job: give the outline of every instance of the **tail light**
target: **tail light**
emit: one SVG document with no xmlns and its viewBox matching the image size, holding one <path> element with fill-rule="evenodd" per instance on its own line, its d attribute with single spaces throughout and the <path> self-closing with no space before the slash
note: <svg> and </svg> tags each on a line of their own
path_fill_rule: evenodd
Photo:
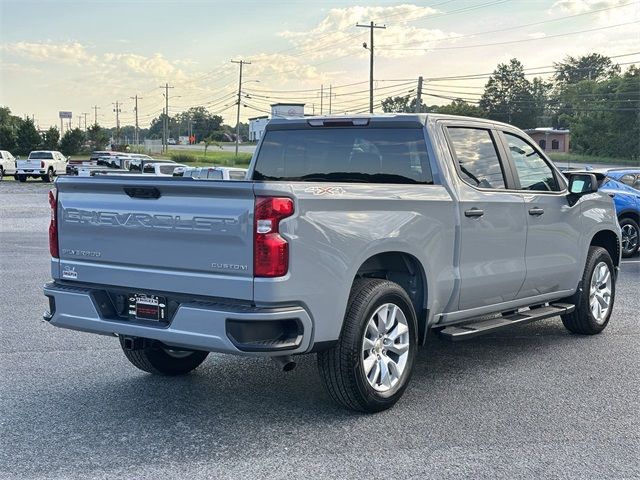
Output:
<svg viewBox="0 0 640 480">
<path fill-rule="evenodd" d="M 51 218 L 49 228 L 49 245 L 50 253 L 53 258 L 59 258 L 58 234 L 57 215 L 57 193 L 56 189 L 52 189 L 49 193 L 49 202 L 51 209 Z"/>
<path fill-rule="evenodd" d="M 294 213 L 294 205 L 292 199 L 284 197 L 257 197 L 255 202 L 254 247 L 254 277 L 279 277 L 287 274 L 289 263 L 289 243 L 279 234 L 279 225 L 281 220 L 290 216 Z"/>
</svg>

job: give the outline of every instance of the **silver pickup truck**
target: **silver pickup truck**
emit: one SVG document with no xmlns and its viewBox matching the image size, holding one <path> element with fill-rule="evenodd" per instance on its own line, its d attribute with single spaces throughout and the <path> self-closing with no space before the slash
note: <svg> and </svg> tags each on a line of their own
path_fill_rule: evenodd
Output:
<svg viewBox="0 0 640 480">
<path fill-rule="evenodd" d="M 185 374 L 201 364 L 209 352 L 270 356 L 286 370 L 293 368 L 296 354 L 317 353 L 319 371 L 331 397 L 348 408 L 372 413 L 392 406 L 408 387 L 417 350 L 431 330 L 449 340 L 459 340 L 536 320 L 559 316 L 567 329 L 578 334 L 597 334 L 607 326 L 614 304 L 615 284 L 620 258 L 620 234 L 611 197 L 600 193 L 594 175 L 585 172 L 565 178 L 523 132 L 508 125 L 485 120 L 441 115 L 375 115 L 354 118 L 318 117 L 270 120 L 244 181 L 203 181 L 183 177 L 149 178 L 117 176 L 59 178 L 50 196 L 52 211 L 50 238 L 52 281 L 43 288 L 50 304 L 44 318 L 55 326 L 118 337 L 126 358 L 139 369 L 156 374 Z"/>
</svg>

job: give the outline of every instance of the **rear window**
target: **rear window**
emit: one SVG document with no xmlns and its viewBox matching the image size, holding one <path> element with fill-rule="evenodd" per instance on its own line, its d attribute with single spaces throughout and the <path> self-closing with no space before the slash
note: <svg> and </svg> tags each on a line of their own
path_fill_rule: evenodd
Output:
<svg viewBox="0 0 640 480">
<path fill-rule="evenodd" d="M 283 181 L 393 183 L 433 184 L 432 174 L 429 165 L 423 129 L 363 128 L 320 128 L 315 129 L 271 131 L 266 132 L 265 137 L 258 154 L 253 179 L 258 180 Z"/>
<path fill-rule="evenodd" d="M 28 158 L 31 159 L 53 159 L 53 156 L 51 152 L 31 152 Z"/>
<path fill-rule="evenodd" d="M 246 172 L 242 171 L 235 171 L 231 170 L 233 171 L 229 171 L 229 178 L 232 180 L 244 180 L 246 175 Z"/>
<path fill-rule="evenodd" d="M 169 165 L 162 165 L 159 167 L 160 173 L 165 174 L 173 174 L 174 170 L 178 167 L 177 166 L 172 164 L 167 164 Z"/>
</svg>

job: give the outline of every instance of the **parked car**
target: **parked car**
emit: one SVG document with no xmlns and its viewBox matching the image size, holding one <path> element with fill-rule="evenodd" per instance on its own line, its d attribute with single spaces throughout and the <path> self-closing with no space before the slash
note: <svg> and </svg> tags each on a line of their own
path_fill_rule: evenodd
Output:
<svg viewBox="0 0 640 480">
<path fill-rule="evenodd" d="M 349 409 L 373 413 L 391 407 L 404 393 L 416 362 L 416 351 L 431 329 L 448 340 L 462 340 L 558 315 L 572 333 L 590 335 L 602 332 L 608 324 L 614 304 L 620 257 L 620 231 L 611 197 L 599 191 L 595 174 L 572 171 L 567 180 L 531 139 L 519 129 L 495 121 L 443 115 L 402 115 L 359 116 L 354 118 L 319 117 L 270 120 L 247 173 L 248 182 L 200 182 L 170 177 L 60 178 L 49 197 L 52 210 L 49 238 L 53 281 L 43 287 L 50 306 L 44 318 L 54 326 L 117 336 L 126 358 L 138 369 L 155 374 L 180 375 L 197 368 L 211 352 L 272 357 L 285 371 L 295 367 L 294 354 L 317 353 L 319 371 L 330 397 Z"/>
<path fill-rule="evenodd" d="M 107 156 L 99 156 L 94 165 L 83 165 L 74 167 L 74 171 L 76 175 L 86 177 L 106 173 L 129 173 L 131 158 L 125 154 L 115 156 L 111 155 Z"/>
<path fill-rule="evenodd" d="M 0 182 L 4 175 L 16 175 L 16 160 L 12 154 L 8 151 L 4 150 L 0 150 Z"/>
<path fill-rule="evenodd" d="M 168 160 L 154 159 L 146 155 L 137 154 L 133 154 L 128 156 L 130 160 L 128 167 L 130 171 L 139 173 L 143 173 L 145 165 L 151 163 L 155 163 L 176 164 L 176 162 L 172 160 Z"/>
<path fill-rule="evenodd" d="M 146 174 L 162 175 L 173 176 L 176 168 L 189 168 L 185 165 L 176 163 L 162 162 L 155 162 L 151 163 L 146 163 L 143 168 L 143 173 Z"/>
<path fill-rule="evenodd" d="M 244 180 L 246 177 L 247 169 L 232 167 L 217 167 L 214 166 L 210 167 L 188 167 L 183 170 L 182 176 L 190 177 L 196 179 L 223 180 Z"/>
<path fill-rule="evenodd" d="M 621 229 L 622 237 L 622 257 L 630 257 L 638 253 L 640 245 L 640 169 L 626 169 L 609 169 L 602 171 L 606 176 L 601 185 L 601 190 L 608 193 L 613 199 L 616 208 L 616 212 Z"/>
<path fill-rule="evenodd" d="M 177 143 L 175 139 L 170 137 L 169 139 L 168 137 L 167 143 L 170 145 L 176 145 Z"/>
<path fill-rule="evenodd" d="M 45 182 L 52 182 L 55 176 L 66 174 L 67 170 L 67 159 L 60 151 L 49 151 L 42 150 L 38 151 L 32 151 L 26 160 L 18 159 L 16 163 L 16 171 L 15 178 L 21 182 L 25 182 L 28 177 L 35 178 L 40 178 Z"/>
</svg>

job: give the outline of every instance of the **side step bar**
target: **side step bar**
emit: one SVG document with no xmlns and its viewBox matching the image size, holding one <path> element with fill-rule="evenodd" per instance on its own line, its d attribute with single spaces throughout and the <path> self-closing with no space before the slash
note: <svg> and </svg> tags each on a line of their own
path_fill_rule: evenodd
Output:
<svg viewBox="0 0 640 480">
<path fill-rule="evenodd" d="M 519 312 L 486 320 L 471 322 L 460 325 L 450 326 L 443 329 L 439 332 L 440 336 L 451 341 L 460 341 L 496 331 L 506 327 L 526 324 L 531 322 L 548 318 L 573 312 L 575 309 L 575 305 L 559 303 L 555 303 L 548 306 L 542 307 L 536 309 Z"/>
</svg>

